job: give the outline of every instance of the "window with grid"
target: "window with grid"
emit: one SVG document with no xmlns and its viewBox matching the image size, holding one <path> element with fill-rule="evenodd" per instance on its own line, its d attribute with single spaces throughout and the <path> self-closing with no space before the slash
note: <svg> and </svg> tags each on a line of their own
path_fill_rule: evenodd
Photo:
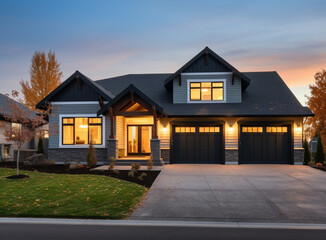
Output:
<svg viewBox="0 0 326 240">
<path fill-rule="evenodd" d="M 191 82 L 190 85 L 190 101 L 223 101 L 224 99 L 224 84 L 223 82 L 219 82 L 213 81 L 215 82 Z"/>
</svg>

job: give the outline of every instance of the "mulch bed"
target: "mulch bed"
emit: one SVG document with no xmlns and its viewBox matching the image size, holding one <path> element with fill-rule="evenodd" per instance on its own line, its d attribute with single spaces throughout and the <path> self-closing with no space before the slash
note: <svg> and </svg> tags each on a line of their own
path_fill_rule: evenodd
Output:
<svg viewBox="0 0 326 240">
<path fill-rule="evenodd" d="M 326 166 L 318 167 L 314 166 L 310 166 L 316 169 L 318 169 L 326 172 Z"/>
<path fill-rule="evenodd" d="M 34 166 L 25 166 L 21 163 L 20 168 L 22 170 L 35 171 L 48 173 L 63 174 L 84 174 L 103 175 L 112 177 L 131 182 L 136 183 L 145 187 L 150 188 L 158 175 L 159 175 L 160 171 L 150 171 L 140 170 L 136 173 L 134 177 L 129 177 L 128 174 L 129 170 L 119 170 L 119 173 L 111 170 L 99 171 L 95 171 L 85 166 L 77 169 L 69 169 L 69 166 L 61 165 L 56 165 Z M 0 162 L 0 167 L 7 168 L 11 168 L 16 169 L 16 162 Z M 144 172 L 148 175 L 143 177 L 143 181 L 137 178 Z"/>
</svg>

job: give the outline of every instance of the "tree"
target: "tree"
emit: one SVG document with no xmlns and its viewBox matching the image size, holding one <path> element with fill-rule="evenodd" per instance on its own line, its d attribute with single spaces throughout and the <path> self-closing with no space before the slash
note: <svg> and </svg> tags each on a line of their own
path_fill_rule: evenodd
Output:
<svg viewBox="0 0 326 240">
<path fill-rule="evenodd" d="M 22 81 L 20 82 L 24 99 L 25 105 L 33 109 L 34 109 L 36 104 L 46 97 L 52 91 L 61 84 L 61 79 L 63 75 L 60 69 L 60 65 L 57 61 L 55 57 L 55 53 L 50 51 L 46 57 L 45 53 L 36 51 L 33 56 L 31 61 L 30 74 L 30 81 Z"/>
<path fill-rule="evenodd" d="M 89 147 L 86 158 L 87 162 L 87 165 L 90 167 L 96 166 L 97 162 L 97 158 L 95 153 L 95 149 L 93 145 L 93 141 L 91 139 L 90 142 Z"/>
<path fill-rule="evenodd" d="M 304 164 L 307 165 L 308 165 L 309 161 L 310 163 L 311 158 L 310 149 L 309 150 L 309 145 L 306 139 L 304 141 Z"/>
<path fill-rule="evenodd" d="M 45 155 L 45 153 L 43 143 L 43 139 L 44 138 L 40 137 L 38 142 L 37 153 L 39 153 Z"/>
<path fill-rule="evenodd" d="M 316 73 L 314 77 L 315 79 L 315 84 L 309 85 L 311 92 L 310 96 L 306 96 L 308 99 L 308 105 L 310 110 L 316 115 L 307 119 L 305 133 L 310 138 L 314 137 L 318 131 L 320 134 L 325 147 L 326 143 L 326 72 L 324 68 L 322 71 Z M 326 149 L 323 150 L 326 151 Z"/>
<path fill-rule="evenodd" d="M 321 163 L 323 164 L 325 159 L 325 155 L 324 153 L 322 141 L 320 133 L 318 133 L 317 143 L 316 148 L 315 156 L 314 157 L 315 163 Z"/>
<path fill-rule="evenodd" d="M 37 114 L 32 110 L 21 105 L 17 102 L 9 98 L 7 102 L 8 108 L 9 106 L 10 111 L 4 114 L 4 118 L 6 122 L 0 122 L 0 130 L 3 134 L 7 142 L 13 142 L 17 147 L 17 165 L 16 174 L 19 175 L 19 166 L 20 152 L 23 145 L 31 140 L 37 133 L 36 129 L 40 126 L 45 123 L 44 116 L 43 114 Z M 18 98 L 18 92 L 13 90 L 12 95 L 13 98 Z M 14 127 L 7 122 L 14 123 L 18 124 Z"/>
</svg>

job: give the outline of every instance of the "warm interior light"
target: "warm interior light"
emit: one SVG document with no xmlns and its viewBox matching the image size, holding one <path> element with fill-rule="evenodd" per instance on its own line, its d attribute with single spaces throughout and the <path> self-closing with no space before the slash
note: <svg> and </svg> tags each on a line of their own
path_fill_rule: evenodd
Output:
<svg viewBox="0 0 326 240">
<path fill-rule="evenodd" d="M 88 125 L 79 125 L 79 128 L 88 128 Z"/>
<path fill-rule="evenodd" d="M 204 88 L 200 90 L 203 92 L 207 92 L 208 90 L 209 89 Z"/>
</svg>

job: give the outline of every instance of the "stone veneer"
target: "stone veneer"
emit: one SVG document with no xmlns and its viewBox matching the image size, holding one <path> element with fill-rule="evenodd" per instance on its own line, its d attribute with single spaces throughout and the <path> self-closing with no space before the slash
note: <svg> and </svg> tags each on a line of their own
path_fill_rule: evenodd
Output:
<svg viewBox="0 0 326 240">
<path fill-rule="evenodd" d="M 116 139 L 108 139 L 107 142 L 107 149 L 108 147 L 107 153 L 108 153 L 107 157 L 107 161 L 109 161 L 111 156 L 112 157 L 113 157 L 117 158 L 118 154 L 117 141 Z"/>
<path fill-rule="evenodd" d="M 52 149 L 48 149 L 48 158 L 49 160 L 53 160 L 56 162 L 62 162 L 66 163 L 77 162 L 86 162 L 86 157 L 88 150 L 88 148 L 50 148 Z M 107 149 L 105 148 L 95 148 L 95 152 L 97 157 L 98 162 L 108 162 L 107 155 Z"/>
<path fill-rule="evenodd" d="M 160 145 L 161 140 L 159 139 L 151 139 L 150 141 L 151 151 L 151 155 L 153 160 L 153 164 L 154 166 L 158 166 L 162 165 L 161 156 L 161 150 Z"/>
<path fill-rule="evenodd" d="M 233 164 L 237 164 L 239 163 L 238 156 L 238 149 L 225 149 L 225 164 L 229 165 Z"/>
<path fill-rule="evenodd" d="M 162 157 L 165 164 L 169 164 L 170 162 L 170 149 L 161 149 L 161 157 Z"/>
<path fill-rule="evenodd" d="M 294 149 L 294 165 L 302 165 L 304 161 L 304 150 L 303 148 L 301 149 Z"/>
</svg>

